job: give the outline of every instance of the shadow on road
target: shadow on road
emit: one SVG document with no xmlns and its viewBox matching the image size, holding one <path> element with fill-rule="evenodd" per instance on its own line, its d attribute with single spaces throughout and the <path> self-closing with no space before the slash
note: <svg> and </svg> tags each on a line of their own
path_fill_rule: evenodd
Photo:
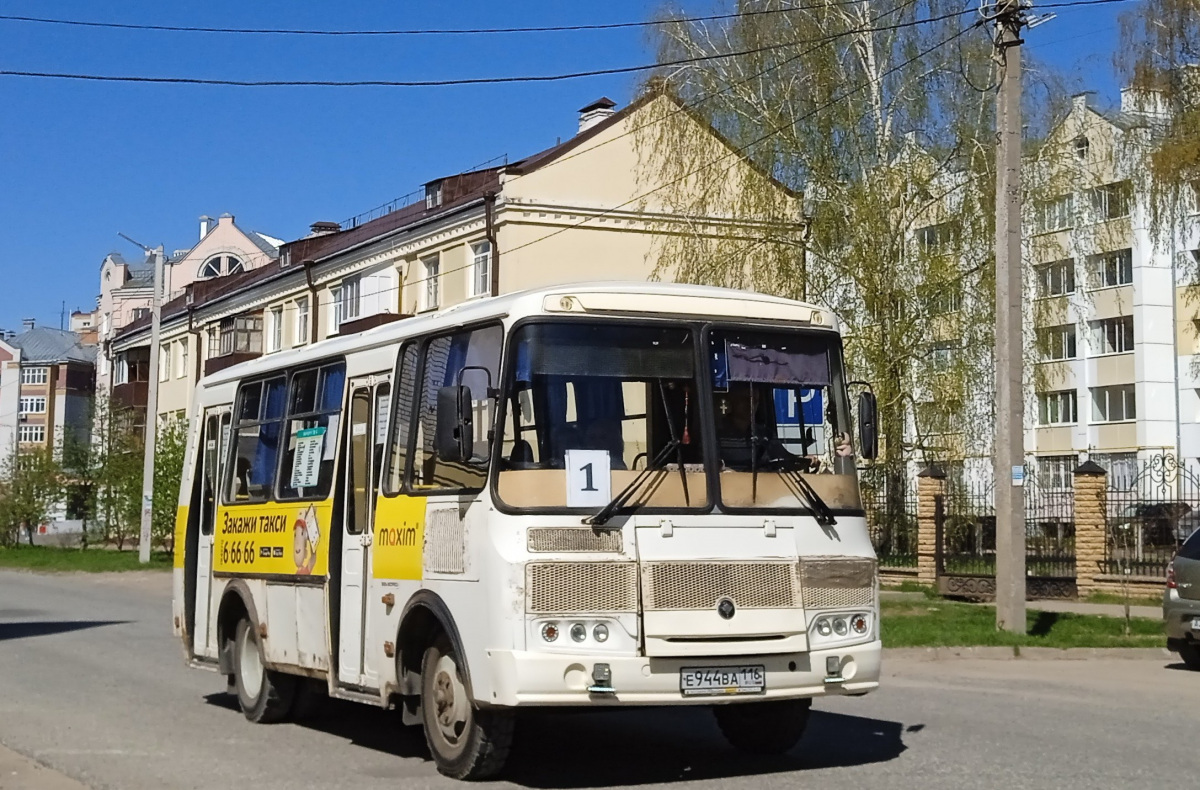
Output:
<svg viewBox="0 0 1200 790">
<path fill-rule="evenodd" d="M 521 712 L 512 754 L 502 779 L 527 787 L 548 790 L 581 790 L 585 788 L 716 779 L 868 764 L 890 761 L 904 752 L 903 723 L 815 710 L 805 736 L 790 754 L 768 758 L 750 756 L 735 750 L 725 742 L 708 710 L 693 708 L 648 708 L 617 710 L 572 710 Z M 339 700 L 325 700 L 297 724 L 344 739 L 353 745 L 407 758 L 430 759 L 421 728 L 401 726 L 399 713 Z M 238 712 L 234 696 L 220 693 L 204 697 L 209 704 Z M 924 727 L 918 724 L 907 728 L 915 733 Z"/>
<path fill-rule="evenodd" d="M 130 621 L 26 621 L 24 622 L 0 622 L 0 641 L 37 637 L 107 626 L 124 624 Z"/>
</svg>

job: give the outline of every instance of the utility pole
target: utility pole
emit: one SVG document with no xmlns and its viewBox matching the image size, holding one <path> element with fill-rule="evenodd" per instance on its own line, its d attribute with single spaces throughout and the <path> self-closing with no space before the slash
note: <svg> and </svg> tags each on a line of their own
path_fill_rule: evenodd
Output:
<svg viewBox="0 0 1200 790">
<path fill-rule="evenodd" d="M 997 175 L 995 265 L 996 269 L 995 342 L 996 384 L 995 403 L 994 481 L 996 526 L 996 629 L 1020 633 L 1026 633 L 1026 581 L 1023 420 L 1023 283 L 1021 259 L 1021 29 L 1026 23 L 1021 0 L 1000 0 L 991 7 L 995 30 L 995 55 L 999 68 L 999 89 L 997 99 Z"/>
<path fill-rule="evenodd" d="M 139 544 L 139 561 L 143 564 L 150 562 L 152 532 L 154 464 L 157 422 L 157 394 L 159 378 L 160 328 L 164 256 L 161 251 L 147 249 L 154 266 L 154 285 L 151 312 L 151 342 L 147 389 L 147 397 L 144 440 L 143 492 Z"/>
</svg>

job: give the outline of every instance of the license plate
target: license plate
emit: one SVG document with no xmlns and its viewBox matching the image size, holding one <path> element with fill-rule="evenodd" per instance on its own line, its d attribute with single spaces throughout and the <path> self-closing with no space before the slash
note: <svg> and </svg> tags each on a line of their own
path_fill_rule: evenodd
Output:
<svg viewBox="0 0 1200 790">
<path fill-rule="evenodd" d="M 705 667 L 682 668 L 680 672 L 680 689 L 683 696 L 705 696 L 751 694 L 762 694 L 765 690 L 765 668 L 761 664 L 751 666 Z"/>
</svg>

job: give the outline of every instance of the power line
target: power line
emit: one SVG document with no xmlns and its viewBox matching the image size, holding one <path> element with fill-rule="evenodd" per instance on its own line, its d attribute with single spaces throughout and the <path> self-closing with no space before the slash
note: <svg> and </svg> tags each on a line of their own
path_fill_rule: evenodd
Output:
<svg viewBox="0 0 1200 790">
<path fill-rule="evenodd" d="M 821 43 L 853 33 L 893 30 L 971 13 L 964 10 L 922 20 L 914 20 L 889 26 L 851 31 L 725 53 L 695 56 L 668 61 L 632 66 L 544 75 L 521 75 L 501 77 L 483 77 L 425 80 L 239 80 L 235 79 L 125 75 L 107 75 L 80 73 L 13 70 L 0 70 L 0 76 L 88 81 L 154 84 L 176 84 L 239 87 L 447 87 L 451 86 L 563 81 L 582 78 L 643 72 L 668 67 L 688 65 L 762 53 L 807 43 Z"/>
<path fill-rule="evenodd" d="M 550 26 L 533 26 L 486 28 L 438 28 L 331 30 L 323 29 L 210 27 L 107 22 L 13 15 L 0 15 L 0 21 L 6 21 L 123 30 L 219 34 L 282 35 L 341 37 L 364 36 L 474 35 L 594 31 L 665 26 L 815 10 L 822 10 L 832 7 L 862 4 L 862 0 L 835 0 L 826 3 L 701 16 L 625 22 Z"/>
<path fill-rule="evenodd" d="M 0 70 L 0 76 L 99 82 L 247 87 L 445 87 L 453 86 L 551 82 L 593 77 L 644 72 L 666 67 L 686 65 L 762 53 L 800 44 L 826 40 L 828 36 L 813 39 L 789 42 L 733 52 L 699 56 L 649 64 L 543 75 L 524 75 L 423 80 L 250 80 L 185 77 L 166 77 L 131 75 L 107 75 L 83 73 L 18 70 Z M 1066 0 L 1058 3 L 1042 4 L 1039 8 L 1058 8 L 1102 5 L 1133 1 L 1129 0 Z M 896 29 L 921 22 L 911 21 L 876 30 Z M 944 15 L 941 19 L 973 12 L 965 10 Z"/>
</svg>

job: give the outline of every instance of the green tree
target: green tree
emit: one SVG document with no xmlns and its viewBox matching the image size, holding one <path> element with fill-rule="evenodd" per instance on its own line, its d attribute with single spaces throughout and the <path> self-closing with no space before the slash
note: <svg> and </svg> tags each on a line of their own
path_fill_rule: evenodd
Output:
<svg viewBox="0 0 1200 790">
<path fill-rule="evenodd" d="M 0 539 L 6 545 L 14 545 L 24 532 L 31 546 L 35 529 L 49 518 L 56 505 L 60 504 L 63 473 L 54 448 L 45 445 L 9 452 L 0 464 Z"/>
<path fill-rule="evenodd" d="M 157 429 L 153 483 L 152 520 L 152 542 L 168 551 L 173 551 L 174 529 L 188 436 L 188 422 L 186 418 L 174 416 L 163 421 Z"/>
</svg>

